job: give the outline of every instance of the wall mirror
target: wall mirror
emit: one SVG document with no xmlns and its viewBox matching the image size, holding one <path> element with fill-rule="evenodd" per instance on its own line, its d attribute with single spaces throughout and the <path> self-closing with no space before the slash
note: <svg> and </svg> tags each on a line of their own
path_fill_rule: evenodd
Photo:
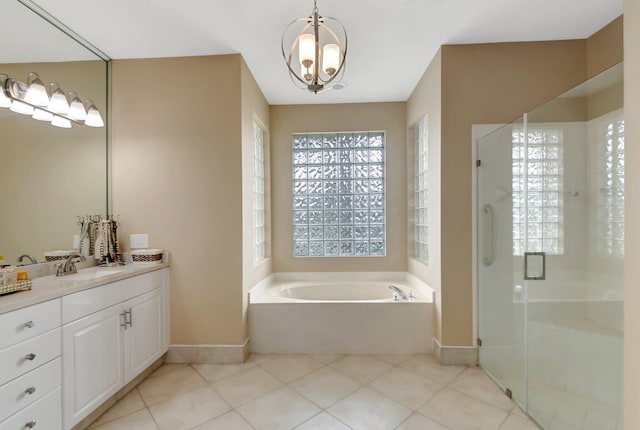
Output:
<svg viewBox="0 0 640 430">
<path fill-rule="evenodd" d="M 74 124 L 71 129 L 60 128 L 11 111 L 7 108 L 0 108 L 0 186 L 2 202 L 0 206 L 0 254 L 4 255 L 5 262 L 14 264 L 20 255 L 28 254 L 42 262 L 46 251 L 73 249 L 73 236 L 79 232 L 78 216 L 105 215 L 108 211 L 107 127 L 97 128 Z M 73 90 L 83 100 L 91 99 L 107 121 L 108 58 L 78 38 L 29 0 L 11 0 L 3 3 L 3 11 L 0 17 L 0 38 L 5 41 L 0 56 L 0 72 L 26 83 L 29 72 L 36 72 L 49 90 L 49 83 L 56 82 L 67 95 Z"/>
</svg>

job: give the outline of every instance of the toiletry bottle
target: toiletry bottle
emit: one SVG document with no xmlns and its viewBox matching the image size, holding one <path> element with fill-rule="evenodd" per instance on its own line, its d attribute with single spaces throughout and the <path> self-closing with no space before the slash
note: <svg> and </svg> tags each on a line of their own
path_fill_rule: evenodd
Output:
<svg viewBox="0 0 640 430">
<path fill-rule="evenodd" d="M 0 254 L 0 269 L 3 269 L 9 266 L 11 265 L 9 263 L 4 261 L 4 257 L 3 254 Z"/>
</svg>

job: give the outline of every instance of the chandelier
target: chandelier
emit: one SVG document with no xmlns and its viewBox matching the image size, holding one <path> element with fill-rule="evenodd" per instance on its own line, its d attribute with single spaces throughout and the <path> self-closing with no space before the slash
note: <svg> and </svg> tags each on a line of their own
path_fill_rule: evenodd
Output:
<svg viewBox="0 0 640 430">
<path fill-rule="evenodd" d="M 288 68 L 290 77 L 297 86 L 317 94 L 318 92 L 337 84 L 344 74 L 347 50 L 347 35 L 344 26 L 336 18 L 320 16 L 317 6 L 317 0 L 314 0 L 314 8 L 311 14 L 307 17 L 297 19 L 290 23 L 285 29 L 282 36 L 282 53 Z"/>
</svg>

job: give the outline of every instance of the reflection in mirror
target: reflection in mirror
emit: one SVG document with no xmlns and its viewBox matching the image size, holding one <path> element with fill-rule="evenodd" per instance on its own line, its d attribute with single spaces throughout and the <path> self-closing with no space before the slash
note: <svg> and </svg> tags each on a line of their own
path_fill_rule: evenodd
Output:
<svg viewBox="0 0 640 430">
<path fill-rule="evenodd" d="M 22 115 L 0 107 L 0 187 L 3 202 L 0 206 L 0 251 L 6 262 L 14 264 L 22 254 L 27 254 L 42 262 L 46 251 L 74 248 L 73 236 L 79 232 L 77 216 L 106 215 L 107 208 L 107 127 L 95 128 L 75 124 L 70 129 L 54 127 L 47 122 L 34 120 L 31 116 Z M 0 20 L 0 35 L 6 42 L 0 55 L 0 72 L 25 83 L 30 73 L 35 72 L 46 85 L 56 82 L 69 98 L 71 91 L 83 100 L 91 99 L 106 119 L 107 99 L 107 62 L 28 8 L 16 1 L 5 2 Z"/>
</svg>

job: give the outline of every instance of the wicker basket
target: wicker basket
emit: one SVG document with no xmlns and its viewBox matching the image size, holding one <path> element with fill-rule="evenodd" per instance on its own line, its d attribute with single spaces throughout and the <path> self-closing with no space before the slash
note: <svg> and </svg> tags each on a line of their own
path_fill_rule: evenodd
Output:
<svg viewBox="0 0 640 430">
<path fill-rule="evenodd" d="M 59 250 L 55 251 L 48 251 L 44 252 L 45 261 L 49 262 L 54 261 L 58 261 L 68 259 L 71 254 L 75 252 L 76 251 L 72 251 Z"/>
<path fill-rule="evenodd" d="M 163 249 L 137 249 L 131 251 L 132 262 L 135 264 L 161 264 L 163 259 Z"/>
<path fill-rule="evenodd" d="M 0 295 L 8 294 L 19 291 L 26 291 L 32 289 L 32 280 L 28 279 L 29 280 L 24 280 L 14 281 L 4 284 L 0 283 Z"/>
</svg>

